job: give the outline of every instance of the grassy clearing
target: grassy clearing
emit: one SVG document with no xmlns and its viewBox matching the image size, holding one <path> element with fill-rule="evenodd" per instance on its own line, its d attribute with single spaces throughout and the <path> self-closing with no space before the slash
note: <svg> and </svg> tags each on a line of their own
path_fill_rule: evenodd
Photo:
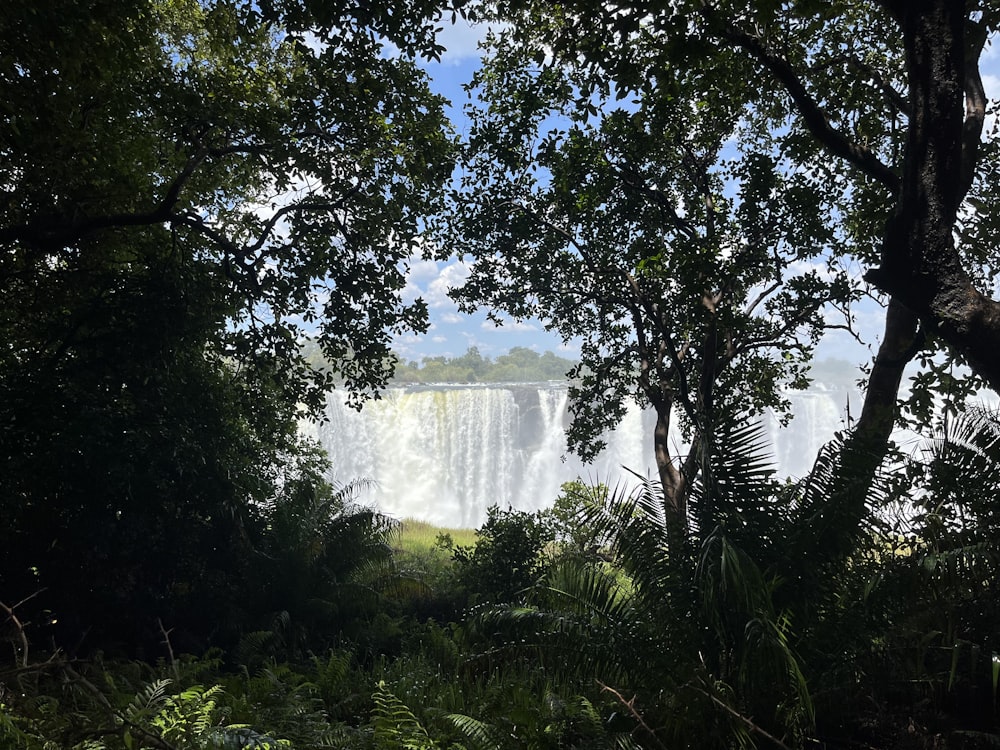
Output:
<svg viewBox="0 0 1000 750">
<path fill-rule="evenodd" d="M 434 526 L 432 524 L 414 519 L 404 519 L 401 524 L 398 542 L 399 549 L 404 552 L 420 555 L 429 554 L 436 550 L 435 546 L 438 536 L 442 534 L 448 534 L 456 545 L 465 546 L 472 546 L 475 542 L 475 529 L 453 529 Z"/>
<path fill-rule="evenodd" d="M 455 588 L 455 577 L 454 563 L 451 552 L 436 545 L 439 535 L 448 534 L 455 545 L 472 546 L 476 540 L 475 529 L 452 529 L 440 527 L 414 519 L 403 519 L 395 544 L 395 559 L 399 570 L 423 582 L 428 588 L 424 595 L 418 597 L 422 602 L 414 601 L 410 604 L 425 615 L 445 622 L 457 619 L 463 605 L 459 590 Z"/>
</svg>

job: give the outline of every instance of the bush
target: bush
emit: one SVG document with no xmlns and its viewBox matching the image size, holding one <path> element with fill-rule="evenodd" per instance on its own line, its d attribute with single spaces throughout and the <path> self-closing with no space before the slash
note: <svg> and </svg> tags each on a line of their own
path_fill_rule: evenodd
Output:
<svg viewBox="0 0 1000 750">
<path fill-rule="evenodd" d="M 534 585 L 542 576 L 546 567 L 543 550 L 555 538 L 551 527 L 541 515 L 510 509 L 503 511 L 492 505 L 488 510 L 486 523 L 476 532 L 477 540 L 474 546 L 453 546 L 452 552 L 457 568 L 456 577 L 460 586 L 470 593 L 470 604 L 485 602 L 505 602 L 514 600 L 520 592 Z"/>
</svg>

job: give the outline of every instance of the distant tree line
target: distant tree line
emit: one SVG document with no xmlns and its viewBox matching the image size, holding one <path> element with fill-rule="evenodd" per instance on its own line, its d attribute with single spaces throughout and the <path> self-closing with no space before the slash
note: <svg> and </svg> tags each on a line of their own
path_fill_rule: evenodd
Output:
<svg viewBox="0 0 1000 750">
<path fill-rule="evenodd" d="M 443 356 L 423 358 L 421 362 L 411 361 L 397 364 L 394 380 L 398 383 L 473 383 L 496 382 L 529 382 L 566 379 L 566 373 L 576 365 L 575 361 L 560 357 L 548 351 L 542 354 L 525 347 L 514 347 L 507 353 L 492 359 L 481 354 L 478 348 L 473 346 L 459 357 L 450 358 Z"/>
</svg>

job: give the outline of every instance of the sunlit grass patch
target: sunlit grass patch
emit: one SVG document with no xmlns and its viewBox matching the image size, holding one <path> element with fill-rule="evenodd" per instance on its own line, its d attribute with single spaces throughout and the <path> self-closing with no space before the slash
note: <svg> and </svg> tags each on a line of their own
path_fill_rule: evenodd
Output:
<svg viewBox="0 0 1000 750">
<path fill-rule="evenodd" d="M 402 521 L 397 544 L 401 551 L 417 554 L 424 553 L 429 553 L 434 550 L 439 536 L 448 534 L 456 546 L 471 546 L 475 541 L 475 529 L 453 529 L 441 527 L 419 520 L 409 518 Z"/>
</svg>

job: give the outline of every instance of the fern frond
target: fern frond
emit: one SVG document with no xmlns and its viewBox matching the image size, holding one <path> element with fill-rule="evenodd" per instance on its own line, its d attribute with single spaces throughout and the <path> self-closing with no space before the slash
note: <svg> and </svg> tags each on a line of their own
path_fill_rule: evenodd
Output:
<svg viewBox="0 0 1000 750">
<path fill-rule="evenodd" d="M 133 699 L 125 709 L 124 714 L 129 721 L 137 723 L 143 721 L 165 704 L 167 697 L 167 689 L 171 683 L 171 679 L 159 679 L 149 684 L 139 693 Z"/>
<path fill-rule="evenodd" d="M 387 750 L 433 750 L 438 747 L 426 730 L 408 706 L 387 689 L 384 681 L 380 681 L 373 696 L 375 707 L 373 711 L 374 722 L 374 740 L 377 748 Z"/>
<path fill-rule="evenodd" d="M 447 714 L 444 718 L 452 724 L 463 736 L 468 743 L 469 750 L 496 750 L 504 745 L 503 733 L 495 727 L 466 715 L 460 714 Z"/>
</svg>

